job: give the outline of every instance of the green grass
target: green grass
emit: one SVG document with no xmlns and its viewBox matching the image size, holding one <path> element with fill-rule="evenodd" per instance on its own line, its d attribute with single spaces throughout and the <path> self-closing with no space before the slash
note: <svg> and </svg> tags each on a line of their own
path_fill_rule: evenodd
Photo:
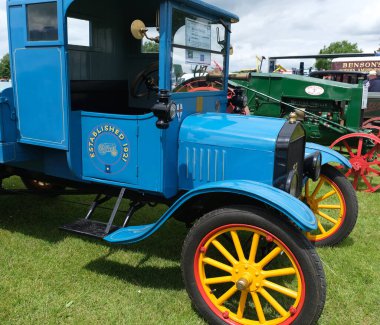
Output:
<svg viewBox="0 0 380 325">
<path fill-rule="evenodd" d="M 141 243 L 132 246 L 114 247 L 98 240 L 68 234 L 58 230 L 58 226 L 84 216 L 87 207 L 77 203 L 92 201 L 90 196 L 65 196 L 50 198 L 27 195 L 7 196 L 0 196 L 0 324 L 98 324 L 205 324 L 192 308 L 182 282 L 179 263 L 182 243 L 188 231 L 183 224 L 171 220 L 155 235 Z M 360 212 L 358 223 L 351 236 L 340 247 L 318 249 L 323 261 L 328 284 L 327 302 L 319 324 L 376 324 L 378 318 L 380 286 L 379 229 L 380 194 L 359 193 Z M 142 209 L 136 214 L 134 223 L 147 223 L 159 217 L 164 208 L 158 207 L 154 209 Z M 12 178 L 4 183 L 9 188 L 20 186 L 18 178 Z M 101 210 L 96 217 L 108 218 L 110 211 Z"/>
</svg>

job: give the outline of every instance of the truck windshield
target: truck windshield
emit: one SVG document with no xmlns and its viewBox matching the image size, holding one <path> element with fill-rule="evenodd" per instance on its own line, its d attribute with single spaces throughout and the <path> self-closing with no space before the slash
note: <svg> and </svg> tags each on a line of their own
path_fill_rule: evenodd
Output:
<svg viewBox="0 0 380 325">
<path fill-rule="evenodd" d="M 226 30 L 219 20 L 213 21 L 174 9 L 173 11 L 172 44 L 172 67 L 171 76 L 172 84 L 171 88 L 173 92 L 219 91 L 224 89 L 225 72 L 226 41 Z"/>
</svg>

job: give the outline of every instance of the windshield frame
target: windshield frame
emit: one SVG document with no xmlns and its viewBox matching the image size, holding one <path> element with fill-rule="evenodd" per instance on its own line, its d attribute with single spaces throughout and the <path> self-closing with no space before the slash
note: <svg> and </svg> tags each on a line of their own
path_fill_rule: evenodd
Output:
<svg viewBox="0 0 380 325">
<path fill-rule="evenodd" d="M 224 93 L 227 94 L 228 86 L 228 73 L 229 59 L 230 37 L 231 24 L 223 19 L 222 17 L 218 17 L 186 6 L 179 6 L 175 3 L 170 2 L 168 8 L 168 17 L 170 17 L 167 28 L 166 44 L 168 45 L 165 51 L 170 51 L 167 56 L 169 60 L 168 64 L 169 70 L 168 68 L 166 79 L 169 89 L 172 89 L 172 80 L 173 58 L 173 54 L 174 48 L 186 48 L 186 46 L 175 44 L 173 44 L 173 21 L 174 11 L 178 10 L 186 15 L 195 16 L 208 21 L 219 21 L 219 24 L 224 27 L 224 36 L 222 33 L 221 38 L 224 37 L 225 47 L 223 52 L 215 51 L 210 49 L 205 51 L 215 54 L 222 55 L 224 60 L 223 65 L 223 89 L 216 91 L 179 92 L 171 92 L 172 96 L 188 97 L 201 96 L 211 96 L 220 95 Z"/>
</svg>

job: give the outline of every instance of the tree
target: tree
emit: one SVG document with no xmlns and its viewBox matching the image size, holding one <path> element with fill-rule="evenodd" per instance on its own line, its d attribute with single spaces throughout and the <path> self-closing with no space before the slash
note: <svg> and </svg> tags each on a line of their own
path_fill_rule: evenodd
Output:
<svg viewBox="0 0 380 325">
<path fill-rule="evenodd" d="M 3 57 L 0 61 L 0 78 L 10 79 L 10 65 L 9 54 L 7 54 L 3 56 Z"/>
<path fill-rule="evenodd" d="M 358 48 L 358 44 L 356 43 L 351 43 L 346 40 L 342 40 L 344 41 L 339 41 L 331 43 L 328 47 L 324 46 L 319 52 L 319 54 L 327 54 L 348 53 L 360 53 L 364 52 L 362 50 Z M 317 59 L 316 62 L 315 66 L 318 70 L 322 70 L 323 69 L 327 70 L 331 69 L 331 59 Z"/>
<path fill-rule="evenodd" d="M 143 43 L 142 48 L 142 53 L 158 53 L 159 51 L 159 44 L 155 42 L 151 41 L 147 41 Z"/>
</svg>

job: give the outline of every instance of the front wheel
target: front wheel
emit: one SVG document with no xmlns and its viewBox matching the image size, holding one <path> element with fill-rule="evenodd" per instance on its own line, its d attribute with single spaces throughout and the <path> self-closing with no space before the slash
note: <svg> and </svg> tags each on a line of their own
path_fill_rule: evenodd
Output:
<svg viewBox="0 0 380 325">
<path fill-rule="evenodd" d="M 250 207 L 241 206 L 220 209 L 208 213 L 199 220 L 190 231 L 184 243 L 182 254 L 182 273 L 187 291 L 196 308 L 205 319 L 212 324 L 314 324 L 320 316 L 325 302 L 326 287 L 323 269 L 319 258 L 311 244 L 300 231 L 277 215 L 271 214 L 267 211 Z"/>
<path fill-rule="evenodd" d="M 323 165 L 321 172 L 321 176 L 317 182 L 307 181 L 302 200 L 309 206 L 316 216 L 318 223 L 318 229 L 312 232 L 307 234 L 308 239 L 316 244 L 316 246 L 331 246 L 339 244 L 342 241 L 350 234 L 356 224 L 358 213 L 358 203 L 356 193 L 352 185 L 345 176 L 332 166 L 328 165 Z"/>
</svg>

